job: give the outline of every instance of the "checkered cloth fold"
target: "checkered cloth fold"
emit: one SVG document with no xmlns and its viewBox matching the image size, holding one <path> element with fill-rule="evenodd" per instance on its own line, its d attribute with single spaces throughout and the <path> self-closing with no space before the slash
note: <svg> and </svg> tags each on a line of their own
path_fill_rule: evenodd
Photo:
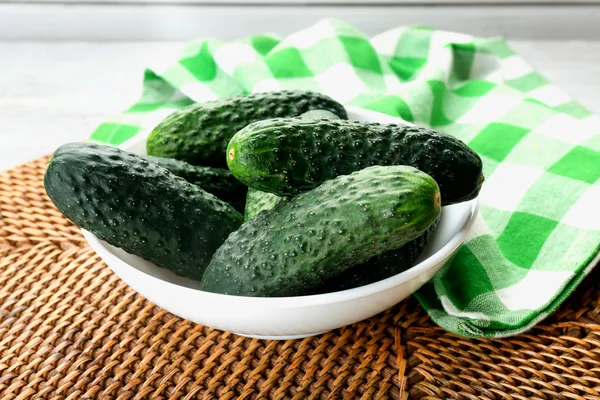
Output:
<svg viewBox="0 0 600 400">
<path fill-rule="evenodd" d="M 415 26 L 393 29 L 370 39 L 351 26 L 335 20 L 324 20 L 309 28 L 282 39 L 272 35 L 260 35 L 230 43 L 207 40 L 195 41 L 186 45 L 179 59 L 166 59 L 146 70 L 142 95 L 139 101 L 122 114 L 101 125 L 90 138 L 95 141 L 118 144 L 143 131 L 150 129 L 173 110 L 193 103 L 246 93 L 285 89 L 302 89 L 320 91 L 343 103 L 381 112 L 448 133 L 466 142 L 482 156 L 487 179 L 480 196 L 481 208 L 480 216 L 466 242 L 436 276 L 415 295 L 436 323 L 448 330 L 468 337 L 500 337 L 522 332 L 555 310 L 589 272 L 600 249 L 600 120 L 535 71 L 500 39 L 487 39 Z"/>
</svg>

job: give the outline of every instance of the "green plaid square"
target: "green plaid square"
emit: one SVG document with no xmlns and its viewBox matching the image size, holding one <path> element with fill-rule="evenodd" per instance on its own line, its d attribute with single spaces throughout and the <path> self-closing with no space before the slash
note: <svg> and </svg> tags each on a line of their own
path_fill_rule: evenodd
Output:
<svg viewBox="0 0 600 400">
<path fill-rule="evenodd" d="M 473 97 L 478 98 L 485 95 L 495 87 L 496 87 L 496 84 L 483 80 L 476 79 L 467 81 L 459 87 L 452 92 L 458 96 L 467 97 Z"/>
<path fill-rule="evenodd" d="M 553 165 L 550 167 L 549 172 L 567 177 L 589 183 L 591 184 L 596 182 L 600 177 L 600 152 L 580 146 L 575 146 L 563 157 Z"/>
<path fill-rule="evenodd" d="M 506 81 L 506 84 L 521 91 L 526 92 L 542 87 L 548 84 L 548 81 L 544 78 L 537 72 L 532 72 L 528 74 L 521 76 L 517 78 Z"/>
<path fill-rule="evenodd" d="M 266 55 L 265 61 L 272 73 L 274 78 L 279 79 L 286 78 L 311 77 L 313 76 L 311 71 L 306 64 L 299 50 L 295 48 L 285 48 Z"/>
<path fill-rule="evenodd" d="M 512 150 L 525 136 L 529 130 L 521 127 L 502 123 L 493 122 L 486 126 L 474 139 L 470 141 L 469 146 L 479 153 L 495 160 L 500 161 L 504 160 Z"/>
<path fill-rule="evenodd" d="M 577 103 L 573 101 L 568 101 L 568 102 L 555 106 L 554 109 L 559 112 L 567 114 L 576 118 L 582 119 L 583 118 L 588 117 L 592 115 L 592 113 L 584 107 Z"/>
<path fill-rule="evenodd" d="M 173 110 L 193 103 L 246 93 L 293 88 L 320 91 L 344 103 L 378 111 L 426 126 L 435 127 L 470 144 L 482 156 L 486 181 L 480 195 L 481 213 L 468 239 L 432 280 L 415 294 L 434 321 L 449 331 L 471 337 L 500 337 L 522 332 L 554 311 L 577 286 L 593 266 L 589 264 L 600 250 L 600 120 L 539 74 L 501 39 L 480 38 L 418 26 L 399 27 L 369 38 L 351 26 L 335 20 L 325 20 L 285 38 L 268 35 L 259 35 L 229 43 L 199 39 L 186 46 L 180 57 L 146 70 L 141 99 L 121 115 L 112 117 L 92 134 L 91 140 L 116 144 L 150 129 Z"/>
<path fill-rule="evenodd" d="M 507 260 L 523 268 L 530 268 L 533 264 L 546 240 L 558 223 L 554 220 L 533 214 L 522 212 L 514 212 L 504 231 L 498 238 L 497 242 L 499 247 Z"/>
</svg>

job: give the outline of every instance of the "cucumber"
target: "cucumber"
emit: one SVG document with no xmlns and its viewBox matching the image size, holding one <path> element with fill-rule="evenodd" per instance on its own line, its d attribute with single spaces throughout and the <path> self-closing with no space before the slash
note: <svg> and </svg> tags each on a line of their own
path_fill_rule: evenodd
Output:
<svg viewBox="0 0 600 400">
<path fill-rule="evenodd" d="M 244 222 L 257 216 L 262 211 L 269 210 L 277 205 L 285 197 L 280 197 L 273 194 L 250 188 L 248 191 L 248 195 L 246 199 L 246 206 L 244 214 Z M 299 116 L 298 118 L 307 119 L 341 119 L 335 114 L 326 110 L 310 110 Z"/>
<path fill-rule="evenodd" d="M 373 283 L 388 278 L 411 268 L 416 260 L 420 255 L 438 226 L 441 215 L 441 213 L 431 226 L 422 235 L 406 244 L 400 248 L 386 252 L 378 256 L 373 257 L 364 263 L 359 265 L 354 266 L 338 276 L 330 279 L 319 288 L 318 293 L 327 293 L 350 289 Z"/>
<path fill-rule="evenodd" d="M 272 209 L 261 213 L 232 233 L 215 254 L 202 279 L 201 289 L 222 294 L 253 296 L 295 296 L 311 293 L 325 281 L 375 256 L 400 247 L 424 233 L 440 213 L 440 195 L 438 185 L 430 176 L 414 168 L 406 166 L 375 166 L 327 181 L 317 188 L 280 203 Z"/>
<path fill-rule="evenodd" d="M 247 187 L 234 177 L 228 169 L 198 166 L 194 166 L 183 161 L 167 158 L 151 156 L 145 156 L 145 158 L 168 170 L 175 175 L 180 177 L 191 183 L 201 187 L 204 190 L 212 194 L 231 205 L 240 212 L 244 212 L 247 191 Z"/>
<path fill-rule="evenodd" d="M 59 210 L 76 225 L 91 232 L 101 239 L 128 252 L 139 256 L 179 275 L 199 280 L 214 253 L 230 233 L 241 225 L 243 218 L 235 209 L 211 194 L 141 157 L 114 147 L 87 143 L 70 143 L 58 148 L 50 161 L 44 179 L 44 184 L 47 194 Z"/>
<path fill-rule="evenodd" d="M 284 199 L 284 197 L 280 197 L 273 194 L 264 192 L 250 188 L 248 191 L 245 208 L 244 219 L 246 221 L 253 218 L 261 212 L 272 208 Z M 326 110 L 311 110 L 299 116 L 298 118 L 305 119 L 339 119 L 338 115 Z"/>
<path fill-rule="evenodd" d="M 253 218 L 261 212 L 272 208 L 285 198 L 272 194 L 249 188 L 245 205 L 244 220 L 246 221 Z M 312 110 L 302 114 L 297 118 L 306 119 L 341 119 L 335 114 L 326 110 Z"/>
<path fill-rule="evenodd" d="M 260 212 L 271 209 L 274 207 L 284 199 L 283 197 L 279 197 L 272 194 L 263 192 L 249 188 L 248 190 L 246 202 L 245 206 L 244 221 L 247 221 L 257 216 Z"/>
<path fill-rule="evenodd" d="M 479 156 L 465 144 L 454 137 L 424 128 L 402 125 L 387 125 L 341 120 L 308 120 L 295 118 L 289 119 L 278 118 L 251 124 L 237 133 L 230 141 L 227 152 L 228 167 L 239 180 L 251 187 L 280 196 L 293 196 L 311 189 L 336 176 L 350 173 L 372 165 L 409 165 L 424 171 L 435 179 L 440 187 L 443 206 L 471 199 L 477 196 L 483 181 L 482 162 Z"/>
<path fill-rule="evenodd" d="M 147 153 L 151 155 L 179 159 L 195 165 L 226 167 L 225 152 L 228 142 L 236 132 L 252 122 L 277 117 L 294 117 L 313 109 L 327 110 L 332 112 L 341 118 L 347 118 L 347 114 L 343 106 L 327 96 L 315 92 L 297 91 L 280 91 L 238 96 L 216 101 L 194 104 L 175 111 L 154 128 L 147 140 Z"/>
</svg>

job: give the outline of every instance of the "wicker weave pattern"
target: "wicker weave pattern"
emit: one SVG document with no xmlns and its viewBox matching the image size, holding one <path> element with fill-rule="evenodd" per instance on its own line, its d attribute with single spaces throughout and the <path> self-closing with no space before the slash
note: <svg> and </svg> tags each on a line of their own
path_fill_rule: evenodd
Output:
<svg viewBox="0 0 600 400">
<path fill-rule="evenodd" d="M 86 244 L 78 230 L 55 209 L 45 195 L 41 180 L 47 159 L 41 159 L 0 175 L 0 399 L 7 399 L 263 399 L 519 399 L 600 399 L 600 290 L 595 289 L 598 273 L 590 277 L 571 301 L 549 320 L 528 334 L 504 340 L 466 340 L 434 327 L 416 302 L 410 299 L 371 319 L 315 338 L 283 342 L 252 340 L 193 324 L 165 312 L 132 291 L 113 274 Z"/>
</svg>

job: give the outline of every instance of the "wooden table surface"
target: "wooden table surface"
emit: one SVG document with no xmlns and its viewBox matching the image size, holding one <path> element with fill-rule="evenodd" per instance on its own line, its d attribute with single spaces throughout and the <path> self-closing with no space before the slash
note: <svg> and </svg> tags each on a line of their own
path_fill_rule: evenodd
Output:
<svg viewBox="0 0 600 400">
<path fill-rule="evenodd" d="M 109 115 L 118 113 L 136 100 L 140 92 L 143 68 L 155 57 L 164 57 L 179 50 L 181 43 L 156 42 L 0 42 L 1 61 L 0 66 L 0 171 L 51 152 L 62 143 L 84 139 Z M 594 112 L 600 113 L 600 41 L 520 41 L 510 41 L 513 48 L 549 79 L 553 81 Z"/>
</svg>

